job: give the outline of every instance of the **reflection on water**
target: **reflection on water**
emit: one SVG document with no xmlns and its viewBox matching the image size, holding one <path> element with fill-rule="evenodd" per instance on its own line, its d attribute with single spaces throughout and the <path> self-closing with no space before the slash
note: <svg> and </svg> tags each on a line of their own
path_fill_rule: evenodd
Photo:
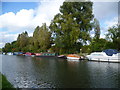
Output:
<svg viewBox="0 0 120 90">
<path fill-rule="evenodd" d="M 80 61 L 68 61 L 64 59 L 53 58 L 53 57 L 48 58 L 42 57 L 43 58 L 38 57 L 34 57 L 16 56 L 11 56 L 3 55 L 2 60 L 2 73 L 6 75 L 8 79 L 15 87 L 24 88 L 69 88 L 73 87 L 73 88 L 77 87 L 82 88 L 116 88 L 120 86 L 119 84 L 120 80 L 120 72 L 118 68 L 119 68 L 119 63 L 115 63 L 99 62 Z"/>
</svg>

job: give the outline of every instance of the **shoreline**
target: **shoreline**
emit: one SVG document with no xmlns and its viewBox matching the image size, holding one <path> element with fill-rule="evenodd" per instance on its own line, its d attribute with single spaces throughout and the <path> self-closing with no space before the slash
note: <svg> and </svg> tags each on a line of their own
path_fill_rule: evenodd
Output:
<svg viewBox="0 0 120 90">
<path fill-rule="evenodd" d="M 0 71 L 0 78 L 2 83 L 1 83 L 0 87 L 1 89 L 10 88 L 14 88 L 12 84 L 8 81 L 5 75 L 3 75 Z"/>
</svg>

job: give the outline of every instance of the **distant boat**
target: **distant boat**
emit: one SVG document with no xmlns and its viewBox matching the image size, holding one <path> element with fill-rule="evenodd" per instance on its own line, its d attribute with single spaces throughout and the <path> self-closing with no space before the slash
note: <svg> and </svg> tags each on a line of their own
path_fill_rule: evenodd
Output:
<svg viewBox="0 0 120 90">
<path fill-rule="evenodd" d="M 18 56 L 22 56 L 26 54 L 23 52 L 18 52 Z"/>
<path fill-rule="evenodd" d="M 27 52 L 26 51 L 25 56 L 30 56 L 34 57 L 36 55 L 33 53 Z"/>
<path fill-rule="evenodd" d="M 4 55 L 7 53 L 3 52 L 1 53 Z"/>
<path fill-rule="evenodd" d="M 58 55 L 55 53 L 46 52 L 44 53 L 35 53 L 35 56 L 40 57 L 53 57 Z"/>
<path fill-rule="evenodd" d="M 8 52 L 7 55 L 13 55 L 13 53 L 12 52 Z"/>
<path fill-rule="evenodd" d="M 56 57 L 66 59 L 68 58 L 64 55 L 60 55 Z"/>
<path fill-rule="evenodd" d="M 85 56 L 90 60 L 97 61 L 101 61 L 114 62 L 120 62 L 120 53 L 117 51 L 113 49 L 109 49 L 105 50 L 101 52 L 94 52 L 89 55 Z"/>
<path fill-rule="evenodd" d="M 17 55 L 20 56 L 26 54 L 22 52 L 14 52 L 13 55 Z"/>
<path fill-rule="evenodd" d="M 69 54 L 68 56 L 67 54 L 67 59 L 70 60 L 80 60 L 81 57 L 79 55 L 73 54 Z"/>
<path fill-rule="evenodd" d="M 42 55 L 42 53 L 35 53 L 35 56 L 39 56 L 38 57 Z"/>
<path fill-rule="evenodd" d="M 13 52 L 13 55 L 18 55 L 18 52 Z"/>
</svg>

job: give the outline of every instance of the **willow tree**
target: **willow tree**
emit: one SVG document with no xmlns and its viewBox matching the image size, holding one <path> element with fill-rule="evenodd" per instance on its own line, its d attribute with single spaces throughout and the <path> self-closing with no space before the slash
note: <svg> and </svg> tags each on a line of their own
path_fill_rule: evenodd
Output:
<svg viewBox="0 0 120 90">
<path fill-rule="evenodd" d="M 69 53 L 73 52 L 72 49 L 73 51 L 76 47 L 80 47 L 78 49 L 80 48 L 81 43 L 86 43 L 87 40 L 90 40 L 90 37 L 89 32 L 92 28 L 91 20 L 93 19 L 92 10 L 92 4 L 94 3 L 90 2 L 63 2 L 63 4 L 60 8 L 60 13 L 56 14 L 50 25 L 50 28 L 54 35 L 53 35 L 55 43 L 55 45 L 58 49 L 59 47 L 61 52 L 62 49 L 62 53 Z M 78 40 L 80 41 L 82 42 L 78 42 Z"/>
</svg>

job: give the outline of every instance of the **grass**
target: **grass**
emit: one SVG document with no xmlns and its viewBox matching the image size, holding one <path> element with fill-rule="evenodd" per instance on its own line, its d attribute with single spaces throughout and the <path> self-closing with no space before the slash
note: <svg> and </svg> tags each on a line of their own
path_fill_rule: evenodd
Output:
<svg viewBox="0 0 120 90">
<path fill-rule="evenodd" d="M 0 80 L 2 83 L 2 85 L 0 85 L 0 88 L 4 89 L 7 88 L 14 88 L 12 84 L 8 81 L 6 77 L 0 73 Z"/>
</svg>

